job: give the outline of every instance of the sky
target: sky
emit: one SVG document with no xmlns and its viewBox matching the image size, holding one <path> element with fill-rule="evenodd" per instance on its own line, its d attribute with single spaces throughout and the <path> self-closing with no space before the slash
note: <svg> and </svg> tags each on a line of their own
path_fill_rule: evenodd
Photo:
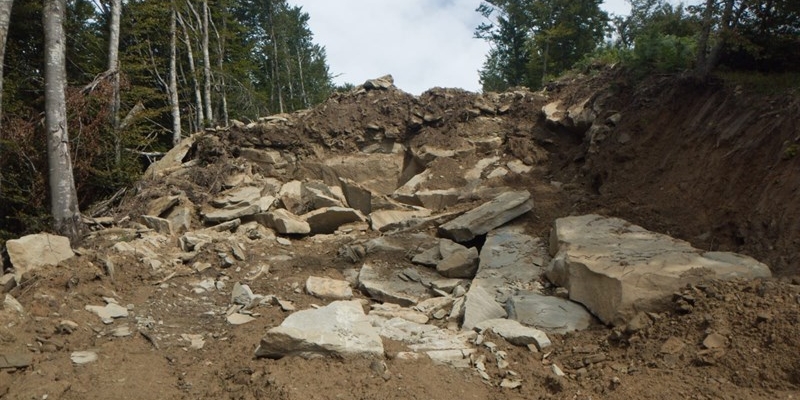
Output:
<svg viewBox="0 0 800 400">
<path fill-rule="evenodd" d="M 328 64 L 336 84 L 351 83 L 358 85 L 371 78 L 392 74 L 397 87 L 416 96 L 433 87 L 454 87 L 479 92 L 478 74 L 490 46 L 485 41 L 473 38 L 474 29 L 485 19 L 475 11 L 481 0 L 288 0 L 290 4 L 301 6 L 310 16 L 309 26 L 314 35 L 314 42 L 326 48 Z M 606 0 L 603 6 L 606 11 L 619 15 L 628 14 L 631 6 L 623 0 Z"/>
</svg>

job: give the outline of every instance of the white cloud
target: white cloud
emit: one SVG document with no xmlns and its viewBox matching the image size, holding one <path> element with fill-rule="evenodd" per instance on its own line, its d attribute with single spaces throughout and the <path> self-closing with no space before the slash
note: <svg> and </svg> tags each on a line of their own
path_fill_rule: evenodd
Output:
<svg viewBox="0 0 800 400">
<path fill-rule="evenodd" d="M 347 82 L 358 85 L 368 79 L 391 73 L 400 89 L 417 95 L 433 86 L 456 87 L 479 92 L 478 72 L 489 49 L 488 43 L 473 37 L 474 28 L 482 21 L 482 16 L 475 11 L 481 0 L 289 0 L 310 15 L 309 25 L 316 43 L 325 46 L 331 73 L 337 76 L 334 81 L 339 84 Z M 615 14 L 627 14 L 631 6 L 624 0 L 608 0 L 604 8 Z"/>
</svg>

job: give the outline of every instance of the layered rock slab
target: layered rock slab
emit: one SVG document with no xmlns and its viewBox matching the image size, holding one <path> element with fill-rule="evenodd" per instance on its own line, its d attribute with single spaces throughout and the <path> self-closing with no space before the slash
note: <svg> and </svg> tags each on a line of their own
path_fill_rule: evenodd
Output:
<svg viewBox="0 0 800 400">
<path fill-rule="evenodd" d="M 466 242 L 486 233 L 530 211 L 533 207 L 533 201 L 528 191 L 514 191 L 504 193 L 485 203 L 440 226 L 438 230 L 439 235 L 457 242 Z"/>
<path fill-rule="evenodd" d="M 28 271 L 44 266 L 49 266 L 56 265 L 74 256 L 74 253 L 71 248 L 69 238 L 43 233 L 41 234 L 28 235 L 14 240 L 7 240 L 6 246 L 10 262 L 14 266 L 16 279 L 19 282 L 23 274 Z"/>
<path fill-rule="evenodd" d="M 554 283 L 568 289 L 570 299 L 582 303 L 604 323 L 618 325 L 624 324 L 639 311 L 659 312 L 668 307 L 670 295 L 682 286 L 708 279 L 762 278 L 771 276 L 769 267 L 747 256 L 722 252 L 705 252 L 694 248 L 687 242 L 648 230 L 620 219 L 591 214 L 557 219 L 550 237 L 550 251 L 554 258 L 547 271 L 547 277 Z"/>
<path fill-rule="evenodd" d="M 364 313 L 360 301 L 335 301 L 324 307 L 296 312 L 285 319 L 280 326 L 270 329 L 262 339 L 255 352 L 255 356 L 277 359 L 286 356 L 298 356 L 309 358 L 324 356 L 355 357 L 364 357 L 373 358 L 382 357 L 384 352 L 383 345 L 377 329 L 373 327 Z"/>
</svg>

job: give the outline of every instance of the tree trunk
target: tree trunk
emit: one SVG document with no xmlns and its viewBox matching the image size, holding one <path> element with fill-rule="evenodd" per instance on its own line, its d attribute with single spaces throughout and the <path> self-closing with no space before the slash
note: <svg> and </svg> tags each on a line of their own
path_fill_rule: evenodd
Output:
<svg viewBox="0 0 800 400">
<path fill-rule="evenodd" d="M 177 89 L 177 17 L 177 10 L 173 7 L 170 20 L 170 57 L 169 82 L 168 89 L 170 101 L 171 111 L 173 122 L 173 138 L 172 140 L 173 146 L 177 146 L 181 140 L 181 119 L 178 94 Z"/>
<path fill-rule="evenodd" d="M 220 35 L 212 18 L 209 20 L 212 28 L 214 30 L 217 41 L 219 85 L 218 89 L 222 102 L 222 122 L 224 127 L 229 126 L 229 118 L 226 91 L 226 87 L 225 74 L 223 69 L 224 67 L 225 43 L 226 25 L 225 17 L 223 15 L 222 22 L 223 35 Z"/>
<path fill-rule="evenodd" d="M 204 89 L 205 113 L 208 125 L 213 125 L 213 118 L 211 94 L 211 69 L 209 51 L 209 15 L 208 0 L 203 0 L 203 1 L 202 41 L 202 46 L 204 69 Z"/>
<path fill-rule="evenodd" d="M 54 230 L 60 234 L 69 237 L 72 242 L 77 242 L 81 235 L 81 221 L 72 169 L 67 126 L 66 101 L 65 96 L 66 78 L 65 59 L 66 41 L 63 24 L 66 5 L 65 0 L 44 0 L 43 16 L 45 63 L 45 124 L 47 132 L 47 140 L 51 210 L 54 221 Z"/>
<path fill-rule="evenodd" d="M 119 47 L 121 8 L 122 10 L 121 0 L 112 0 L 111 5 L 111 19 L 109 37 L 108 60 L 107 70 L 112 72 L 112 102 L 111 119 L 115 144 L 115 161 L 118 166 L 121 161 L 121 152 L 122 146 L 119 125 L 120 127 L 120 88 L 119 59 L 118 55 Z"/>
<path fill-rule="evenodd" d="M 178 23 L 181 25 L 186 46 L 190 72 L 194 84 L 195 92 L 197 130 L 199 129 L 204 125 L 203 105 L 200 87 L 197 78 L 191 42 L 187 27 L 180 13 L 177 13 Z"/>
<path fill-rule="evenodd" d="M 3 80 L 3 64 L 7 35 L 9 26 L 11 9 L 13 4 L 13 0 L 0 0 L 0 140 L 3 136 L 2 132 L 2 102 Z"/>
<path fill-rule="evenodd" d="M 307 94 L 305 87 L 303 72 L 302 58 L 300 48 L 301 47 L 297 46 L 296 51 L 297 51 L 298 65 L 301 93 L 304 108 L 309 108 L 310 106 Z"/>
</svg>

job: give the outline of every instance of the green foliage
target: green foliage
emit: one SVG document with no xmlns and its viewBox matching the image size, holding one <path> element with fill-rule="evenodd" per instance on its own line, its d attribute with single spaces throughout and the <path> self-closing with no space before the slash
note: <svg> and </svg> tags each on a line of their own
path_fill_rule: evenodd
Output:
<svg viewBox="0 0 800 400">
<path fill-rule="evenodd" d="M 538 88 L 547 77 L 560 74 L 594 50 L 604 37 L 608 15 L 600 9 L 601 0 L 492 0 L 481 3 L 477 11 L 491 22 L 481 24 L 475 31 L 475 36 L 491 42 L 492 46 L 480 74 L 483 90 L 502 90 L 511 86 L 522 85 Z"/>
<path fill-rule="evenodd" d="M 696 52 L 696 41 L 690 37 L 680 37 L 672 35 L 664 35 L 652 33 L 637 38 L 634 47 L 632 56 L 629 61 L 629 65 L 635 69 L 643 73 L 655 72 L 666 73 L 679 72 L 690 68 L 694 60 Z"/>
</svg>

